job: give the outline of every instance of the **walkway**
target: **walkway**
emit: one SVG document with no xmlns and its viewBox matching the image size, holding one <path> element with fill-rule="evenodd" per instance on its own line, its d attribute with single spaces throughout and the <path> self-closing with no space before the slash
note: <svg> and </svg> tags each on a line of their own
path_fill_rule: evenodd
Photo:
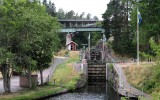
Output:
<svg viewBox="0 0 160 100">
<path fill-rule="evenodd" d="M 51 66 L 47 69 L 43 71 L 43 78 L 45 83 L 46 81 L 48 77 L 48 76 L 52 76 L 53 73 L 51 73 L 55 70 L 56 66 L 64 62 L 66 58 L 67 57 L 55 57 L 54 63 L 52 62 Z M 19 76 L 14 76 L 12 77 L 11 78 L 11 92 L 16 92 L 22 89 L 24 89 L 20 87 L 19 84 Z M 2 78 L 1 80 L 0 78 L 0 94 L 4 93 L 3 82 Z M 38 81 L 40 84 L 40 75 L 38 72 Z"/>
<path fill-rule="evenodd" d="M 118 75 L 120 76 L 120 81 L 119 79 L 120 83 L 119 81 L 121 87 L 120 87 L 118 91 L 123 95 L 126 95 L 126 92 L 128 92 L 128 95 L 132 95 L 130 96 L 134 95 L 138 95 L 136 96 L 143 95 L 147 100 L 151 100 L 151 97 L 147 94 L 135 88 L 128 83 L 125 75 L 123 71 L 121 66 L 119 64 L 115 64 L 114 68 L 115 67 L 118 71 Z"/>
<path fill-rule="evenodd" d="M 144 96 L 146 100 L 153 100 L 151 99 L 152 97 L 151 96 L 141 91 L 130 85 L 127 81 L 127 79 L 124 73 L 122 68 L 119 63 L 116 63 L 116 60 L 110 55 L 106 55 L 112 60 L 113 64 L 113 65 L 119 77 L 119 85 L 118 92 L 122 95 L 129 96 L 133 97 L 142 95 L 143 96 Z"/>
</svg>

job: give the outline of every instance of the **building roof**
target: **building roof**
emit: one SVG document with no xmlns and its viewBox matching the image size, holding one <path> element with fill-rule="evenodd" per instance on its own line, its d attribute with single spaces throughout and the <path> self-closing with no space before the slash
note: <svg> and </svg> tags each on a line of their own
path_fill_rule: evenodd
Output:
<svg viewBox="0 0 160 100">
<path fill-rule="evenodd" d="M 70 41 L 70 42 L 65 45 L 69 45 L 70 43 L 74 43 L 76 45 L 78 44 L 72 41 Z"/>
</svg>

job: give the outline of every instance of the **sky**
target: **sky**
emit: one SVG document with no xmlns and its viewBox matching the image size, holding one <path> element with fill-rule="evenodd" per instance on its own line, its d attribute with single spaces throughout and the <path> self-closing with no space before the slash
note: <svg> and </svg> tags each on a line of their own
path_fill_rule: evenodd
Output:
<svg viewBox="0 0 160 100">
<path fill-rule="evenodd" d="M 101 20 L 102 20 L 102 15 L 105 11 L 107 8 L 107 4 L 108 4 L 110 0 L 50 0 L 55 3 L 56 9 L 57 12 L 59 8 L 61 8 L 65 11 L 68 11 L 72 10 L 76 13 L 81 14 L 83 12 L 85 12 L 85 15 L 89 13 L 91 14 L 91 17 L 96 16 Z"/>
</svg>

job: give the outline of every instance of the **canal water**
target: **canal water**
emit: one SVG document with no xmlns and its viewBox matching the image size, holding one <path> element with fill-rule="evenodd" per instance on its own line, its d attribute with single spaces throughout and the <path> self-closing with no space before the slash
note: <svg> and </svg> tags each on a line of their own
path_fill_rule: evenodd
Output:
<svg viewBox="0 0 160 100">
<path fill-rule="evenodd" d="M 103 83 L 99 83 L 97 84 L 90 84 L 86 86 L 83 88 L 77 90 L 71 93 L 68 93 L 56 96 L 46 99 L 47 100 L 120 100 L 120 96 L 117 93 L 110 85 L 106 83 L 107 84 Z"/>
</svg>

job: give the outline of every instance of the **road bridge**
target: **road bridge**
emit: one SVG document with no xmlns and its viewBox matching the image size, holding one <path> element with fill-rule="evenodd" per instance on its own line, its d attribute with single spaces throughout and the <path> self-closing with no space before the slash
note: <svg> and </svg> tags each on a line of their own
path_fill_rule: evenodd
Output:
<svg viewBox="0 0 160 100">
<path fill-rule="evenodd" d="M 82 19 L 60 19 L 58 20 L 62 25 L 62 29 L 59 30 L 60 33 L 67 33 L 66 38 L 66 49 L 71 50 L 76 50 L 77 43 L 76 45 L 76 43 L 72 41 L 72 38 L 74 33 L 83 32 L 88 32 L 90 34 L 92 32 L 97 32 L 104 33 L 105 31 L 102 27 L 102 26 L 96 24 L 99 22 L 103 22 L 101 21 L 96 20 Z"/>
<path fill-rule="evenodd" d="M 98 26 L 97 23 L 98 22 L 103 22 L 101 21 L 95 20 L 81 19 L 60 19 L 58 20 L 62 25 L 62 29 L 59 31 L 62 33 L 68 33 L 83 32 L 99 32 L 104 33 L 104 28 L 103 30 L 102 26 Z"/>
</svg>

